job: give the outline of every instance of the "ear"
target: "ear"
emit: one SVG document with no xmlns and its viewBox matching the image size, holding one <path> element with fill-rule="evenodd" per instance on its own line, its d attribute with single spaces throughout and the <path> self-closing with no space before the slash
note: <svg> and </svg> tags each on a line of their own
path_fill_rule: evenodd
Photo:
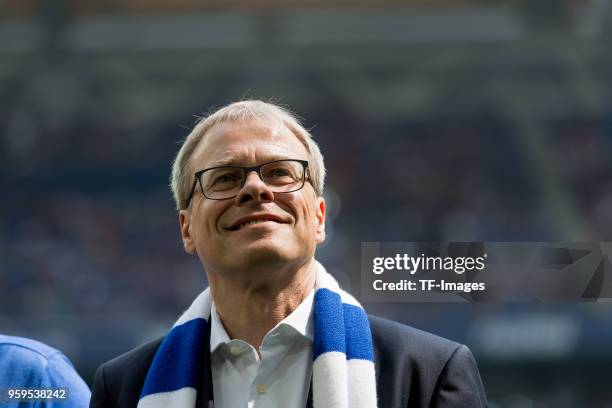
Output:
<svg viewBox="0 0 612 408">
<path fill-rule="evenodd" d="M 316 234 L 316 243 L 319 244 L 323 243 L 326 237 L 325 230 L 326 209 L 326 205 L 325 201 L 323 197 L 318 197 L 316 200 L 317 209 L 316 207 L 316 219 L 317 223 Z"/>
<path fill-rule="evenodd" d="M 189 210 L 179 210 L 179 222 L 181 234 L 182 239 L 185 251 L 190 254 L 194 255 L 196 253 L 195 246 L 191 232 L 191 218 Z"/>
</svg>

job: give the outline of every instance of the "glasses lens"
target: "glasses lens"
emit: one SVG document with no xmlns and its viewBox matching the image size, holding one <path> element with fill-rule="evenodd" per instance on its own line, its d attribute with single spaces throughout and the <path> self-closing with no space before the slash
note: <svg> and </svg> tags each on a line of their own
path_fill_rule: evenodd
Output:
<svg viewBox="0 0 612 408">
<path fill-rule="evenodd" d="M 241 190 L 245 177 L 243 168 L 238 167 L 228 166 L 209 169 L 203 172 L 200 179 L 201 184 L 205 196 L 210 199 L 227 199 L 235 197 Z M 293 160 L 282 160 L 265 164 L 261 166 L 260 172 L 262 180 L 273 192 L 290 192 L 298 190 L 303 187 L 305 179 L 305 167 L 301 162 Z"/>
<path fill-rule="evenodd" d="M 261 169 L 261 174 L 264 182 L 275 192 L 286 192 L 295 190 L 300 188 L 304 180 L 304 167 L 301 162 L 290 160 L 283 160 L 270 163 L 263 165 Z"/>
<path fill-rule="evenodd" d="M 242 171 L 240 168 L 230 167 L 221 167 L 209 170 L 203 173 L 201 177 L 201 182 L 206 196 L 210 198 L 217 199 L 225 198 L 237 194 L 241 187 L 242 177 Z"/>
</svg>

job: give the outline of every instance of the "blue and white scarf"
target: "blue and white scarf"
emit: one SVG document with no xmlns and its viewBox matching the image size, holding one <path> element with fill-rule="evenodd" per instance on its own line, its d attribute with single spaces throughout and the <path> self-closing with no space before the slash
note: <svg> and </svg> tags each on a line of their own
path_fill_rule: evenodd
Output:
<svg viewBox="0 0 612 408">
<path fill-rule="evenodd" d="M 364 309 L 351 295 L 341 289 L 335 279 L 316 261 L 316 272 L 314 309 L 313 380 L 313 408 L 377 408 L 377 402 L 372 340 L 369 323 Z M 211 289 L 207 288 L 196 299 L 189 308 L 176 322 L 159 347 L 150 367 L 141 394 L 137 408 L 195 408 L 197 399 L 197 389 L 206 370 L 199 365 L 201 353 L 205 337 L 212 304 Z"/>
</svg>

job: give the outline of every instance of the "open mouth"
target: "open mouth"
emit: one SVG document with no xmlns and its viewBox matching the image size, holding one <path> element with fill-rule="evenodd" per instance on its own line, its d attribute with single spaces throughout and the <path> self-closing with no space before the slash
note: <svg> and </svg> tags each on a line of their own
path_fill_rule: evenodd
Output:
<svg viewBox="0 0 612 408">
<path fill-rule="evenodd" d="M 286 222 L 278 217 L 270 215 L 263 216 L 253 216 L 244 218 L 239 220 L 227 229 L 231 231 L 236 231 L 252 226 L 269 222 L 272 222 L 281 224 Z"/>
</svg>

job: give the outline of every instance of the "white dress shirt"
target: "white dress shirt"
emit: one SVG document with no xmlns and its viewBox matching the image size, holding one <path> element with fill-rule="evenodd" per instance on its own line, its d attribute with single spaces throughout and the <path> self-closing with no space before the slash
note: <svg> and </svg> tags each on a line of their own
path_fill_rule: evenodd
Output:
<svg viewBox="0 0 612 408">
<path fill-rule="evenodd" d="M 314 288 L 300 305 L 289 315 L 266 334 L 259 348 L 261 359 L 253 346 L 239 339 L 230 339 L 217 313 L 213 302 L 211 313 L 211 335 L 210 339 L 211 361 L 211 369 L 213 380 L 214 408 L 305 408 L 309 391 L 312 368 L 312 345 L 314 333 L 314 319 L 312 313 L 314 294 Z"/>
</svg>

